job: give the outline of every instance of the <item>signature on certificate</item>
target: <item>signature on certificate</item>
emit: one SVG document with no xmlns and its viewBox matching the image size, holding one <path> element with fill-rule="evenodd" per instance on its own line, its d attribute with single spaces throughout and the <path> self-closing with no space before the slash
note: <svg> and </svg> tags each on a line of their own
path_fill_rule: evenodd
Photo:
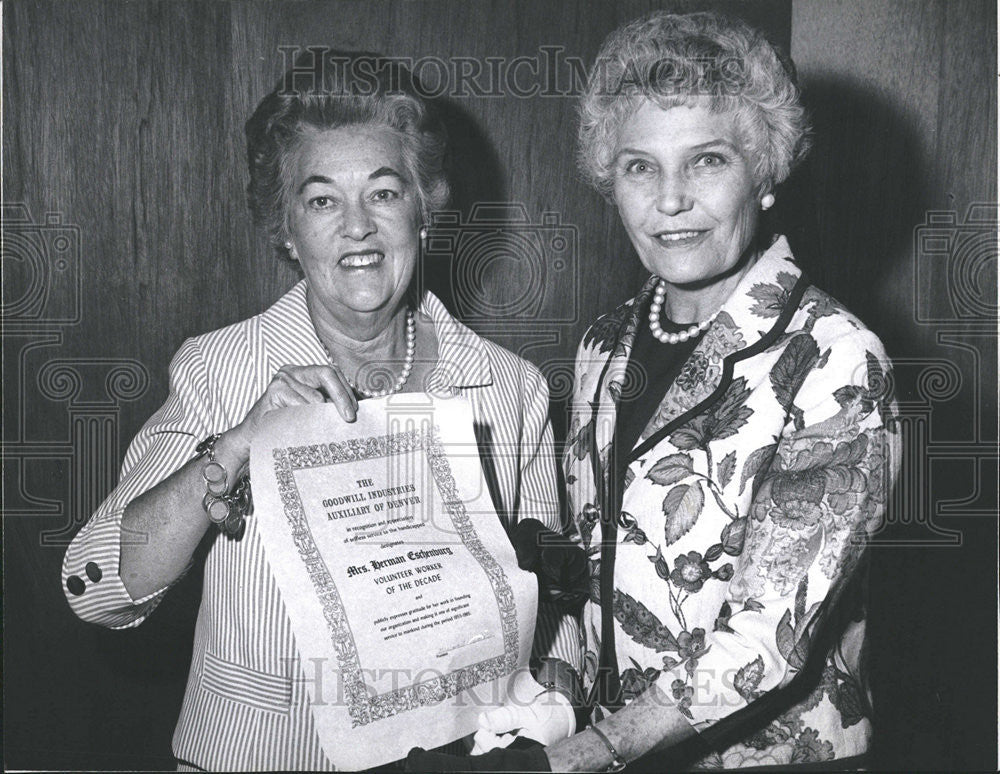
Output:
<svg viewBox="0 0 1000 774">
<path fill-rule="evenodd" d="M 450 653 L 473 644 L 493 638 L 495 635 L 490 632 L 481 632 L 474 635 L 467 641 L 463 643 L 458 643 L 442 649 L 435 654 L 437 658 L 444 657 Z"/>
</svg>

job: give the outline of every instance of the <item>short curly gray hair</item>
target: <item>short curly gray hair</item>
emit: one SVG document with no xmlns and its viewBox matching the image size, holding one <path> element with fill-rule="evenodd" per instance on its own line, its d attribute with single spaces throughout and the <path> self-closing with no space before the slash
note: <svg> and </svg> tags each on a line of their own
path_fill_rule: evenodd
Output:
<svg viewBox="0 0 1000 774">
<path fill-rule="evenodd" d="M 647 98 L 664 108 L 688 103 L 699 97 L 708 97 L 712 111 L 734 113 L 758 184 L 775 185 L 786 179 L 794 166 L 805 156 L 809 145 L 809 128 L 805 111 L 800 102 L 793 64 L 758 31 L 744 21 L 709 12 L 680 15 L 658 12 L 623 25 L 605 40 L 591 73 L 579 108 L 578 161 L 585 178 L 602 194 L 609 197 L 613 186 L 613 162 L 621 127 Z"/>
<path fill-rule="evenodd" d="M 247 151 L 250 180 L 247 189 L 248 205 L 255 223 L 265 232 L 273 248 L 282 258 L 290 258 L 287 247 L 291 176 L 290 165 L 298 148 L 311 131 L 351 126 L 382 126 L 390 128 L 400 137 L 403 161 L 415 188 L 421 216 L 428 223 L 432 211 L 444 208 L 450 195 L 444 167 L 447 144 L 445 129 L 428 102 L 421 97 L 408 71 L 400 65 L 367 52 L 339 52 L 316 48 L 303 53 L 271 93 L 263 99 L 246 125 Z"/>
</svg>

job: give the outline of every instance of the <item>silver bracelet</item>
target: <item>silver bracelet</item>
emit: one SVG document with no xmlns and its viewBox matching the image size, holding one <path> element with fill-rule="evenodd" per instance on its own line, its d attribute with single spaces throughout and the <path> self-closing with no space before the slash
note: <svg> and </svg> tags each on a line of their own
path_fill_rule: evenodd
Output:
<svg viewBox="0 0 1000 774">
<path fill-rule="evenodd" d="M 202 501 L 202 506 L 210 521 L 229 537 L 240 537 L 245 524 L 245 519 L 252 511 L 252 499 L 248 474 L 240 477 L 232 491 L 228 491 L 228 472 L 224 466 L 215 459 L 214 447 L 220 436 L 213 434 L 201 442 L 196 449 L 196 459 L 208 455 L 209 460 L 201 472 L 206 485 L 206 492 Z"/>
<path fill-rule="evenodd" d="M 621 772 L 626 768 L 627 763 L 620 755 L 608 737 L 599 729 L 593 725 L 587 727 L 595 733 L 608 749 L 612 757 L 612 761 L 605 770 L 607 772 Z"/>
</svg>

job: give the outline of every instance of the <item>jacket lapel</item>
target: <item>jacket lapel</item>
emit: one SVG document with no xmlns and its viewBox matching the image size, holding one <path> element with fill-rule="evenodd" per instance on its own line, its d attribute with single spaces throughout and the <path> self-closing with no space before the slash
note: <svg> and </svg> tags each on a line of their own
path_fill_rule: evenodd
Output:
<svg viewBox="0 0 1000 774">
<path fill-rule="evenodd" d="M 318 339 L 308 311 L 307 300 L 307 282 L 303 279 L 273 305 L 258 317 L 257 335 L 259 339 L 259 350 L 265 354 L 260 363 L 262 368 L 258 378 L 265 388 L 277 370 L 286 365 L 299 366 L 328 363 L 328 358 L 325 349 Z"/>
<path fill-rule="evenodd" d="M 601 648 L 596 676 L 589 701 L 608 707 L 620 707 L 620 683 L 615 663 L 614 624 L 611 602 L 614 595 L 614 570 L 617 534 L 616 518 L 621 496 L 614 472 L 616 466 L 614 440 L 618 406 L 623 390 L 629 379 L 628 363 L 640 321 L 639 312 L 645 305 L 657 282 L 656 277 L 651 277 L 630 304 L 624 305 L 602 322 L 608 335 L 597 334 L 599 352 L 609 349 L 610 353 L 600 372 L 590 405 L 592 410 L 593 440 L 590 451 L 591 471 L 595 487 L 596 504 L 600 515 L 600 524 L 593 527 L 600 537 L 599 591 L 602 607 L 601 640 L 611 646 Z"/>
<path fill-rule="evenodd" d="M 644 430 L 638 445 L 627 454 L 629 463 L 660 442 L 677 427 L 709 408 L 722 397 L 732 380 L 734 363 L 769 348 L 783 333 L 809 284 L 792 260 L 786 240 L 780 237 L 745 275 L 699 343 Z M 591 700 L 615 709 L 623 704 L 616 651 L 614 624 L 614 573 L 617 537 L 617 518 L 626 484 L 613 481 L 615 468 L 613 442 L 615 418 L 622 387 L 626 384 L 628 360 L 640 321 L 639 312 L 658 281 L 652 276 L 622 317 L 608 360 L 605 364 L 592 401 L 595 443 L 592 448 L 593 475 L 601 518 L 599 527 L 600 541 L 599 583 L 601 612 L 601 646 Z M 774 317 L 774 322 L 764 331 L 760 324 Z"/>
<path fill-rule="evenodd" d="M 494 382 L 489 358 L 483 340 L 470 329 L 451 316 L 442 302 L 429 291 L 424 291 L 419 308 L 419 314 L 430 319 L 434 327 L 438 348 L 438 362 L 426 386 L 428 392 L 450 394 L 465 388 L 489 386 Z"/>
<path fill-rule="evenodd" d="M 793 262 L 788 242 L 780 236 L 744 276 L 686 362 L 643 431 L 639 442 L 629 455 L 629 461 L 635 460 L 688 420 L 707 410 L 724 394 L 732 379 L 733 365 L 771 345 L 784 331 L 808 283 L 799 267 Z"/>
<path fill-rule="evenodd" d="M 256 351 L 265 353 L 258 378 L 265 387 L 277 370 L 286 365 L 302 366 L 329 363 L 325 348 L 318 338 L 308 309 L 306 280 L 302 280 L 272 306 L 258 317 Z M 426 290 L 419 304 L 418 314 L 430 319 L 434 327 L 438 345 L 438 362 L 427 384 L 427 390 L 437 393 L 449 394 L 462 388 L 491 385 L 493 380 L 489 359 L 481 339 L 469 329 L 451 317 L 440 300 Z"/>
<path fill-rule="evenodd" d="M 651 296 L 657 282 L 657 277 L 650 277 L 634 299 L 621 307 L 603 322 L 609 335 L 596 351 L 599 355 L 606 346 L 611 350 L 602 367 L 598 360 L 592 361 L 594 366 L 600 367 L 600 375 L 597 380 L 590 403 L 593 412 L 594 432 L 594 442 L 591 451 L 596 481 L 600 481 L 607 472 L 616 426 L 618 407 L 623 390 L 635 376 L 629 374 L 629 360 L 640 321 L 639 313 Z"/>
</svg>

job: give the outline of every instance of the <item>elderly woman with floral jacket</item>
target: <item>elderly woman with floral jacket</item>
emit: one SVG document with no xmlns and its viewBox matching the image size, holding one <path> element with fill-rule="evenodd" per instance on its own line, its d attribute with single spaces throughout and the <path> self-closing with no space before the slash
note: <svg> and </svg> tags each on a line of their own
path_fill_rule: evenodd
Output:
<svg viewBox="0 0 1000 774">
<path fill-rule="evenodd" d="M 636 297 L 593 325 L 578 351 L 575 400 L 565 468 L 573 511 L 592 560 L 593 587 L 586 615 L 588 677 L 606 712 L 639 702 L 647 715 L 685 719 L 688 729 L 629 733 L 624 711 L 594 740 L 600 755 L 632 758 L 700 731 L 702 745 L 690 744 L 704 766 L 730 768 L 817 763 L 841 769 L 862 765 L 871 732 L 868 691 L 862 668 L 864 622 L 859 565 L 866 535 L 877 527 L 884 510 L 895 444 L 883 346 L 858 319 L 807 280 L 783 238 L 763 240 L 757 215 L 774 203 L 773 189 L 805 151 L 805 122 L 788 62 L 747 25 L 703 14 L 680 17 L 658 14 L 627 26 L 608 39 L 598 61 L 636 64 L 632 72 L 654 72 L 642 58 L 676 59 L 666 97 L 662 82 L 645 83 L 646 92 L 612 96 L 594 87 L 584 100 L 581 134 L 584 165 L 599 188 L 610 193 L 650 277 Z M 685 89 L 676 78 L 681 71 L 693 74 Z"/>
<path fill-rule="evenodd" d="M 632 701 L 654 683 L 695 729 L 706 728 L 786 685 L 806 693 L 742 738 L 705 756 L 704 764 L 725 768 L 854 758 L 866 752 L 870 734 L 869 699 L 861 661 L 864 632 L 863 609 L 836 611 L 833 605 L 856 573 L 866 533 L 876 527 L 883 512 L 893 442 L 881 343 L 848 311 L 811 285 L 793 261 L 785 239 L 779 239 L 747 272 L 686 361 L 632 449 L 614 448 L 616 407 L 629 398 L 629 356 L 657 280 L 651 279 L 637 296 L 590 329 L 579 352 L 575 411 L 566 466 L 574 512 L 592 560 L 593 587 L 586 613 L 588 675 L 608 708 Z M 835 614 L 833 646 L 823 653 L 814 652 L 832 638 L 821 626 Z M 821 658 L 824 664 L 805 669 L 810 658 Z M 809 680 L 808 691 L 795 682 L 799 675 Z"/>
<path fill-rule="evenodd" d="M 775 203 L 774 189 L 806 151 L 806 124 L 790 62 L 749 25 L 710 14 L 655 14 L 613 32 L 600 52 L 581 108 L 580 159 L 589 180 L 615 204 L 640 260 L 651 274 L 636 296 L 592 325 L 579 348 L 565 470 L 570 504 L 591 563 L 591 593 L 584 611 L 586 681 L 594 707 L 593 725 L 549 746 L 490 753 L 494 768 L 575 771 L 711 768 L 856 769 L 864 765 L 871 733 L 870 702 L 864 671 L 864 545 L 882 519 L 895 467 L 896 439 L 885 352 L 878 338 L 831 297 L 809 284 L 783 237 L 764 239 L 759 215 Z M 499 734 L 522 711 L 484 717 L 484 726 Z"/>
</svg>

